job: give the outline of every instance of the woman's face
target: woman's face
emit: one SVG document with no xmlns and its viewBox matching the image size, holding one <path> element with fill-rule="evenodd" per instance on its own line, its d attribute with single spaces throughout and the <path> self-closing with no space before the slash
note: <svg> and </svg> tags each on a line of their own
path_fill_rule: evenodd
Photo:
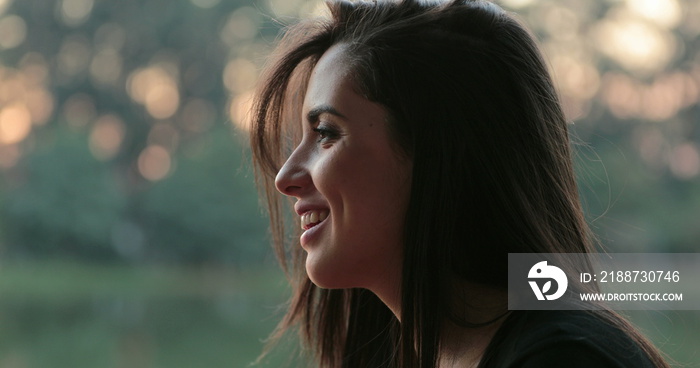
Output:
<svg viewBox="0 0 700 368">
<path fill-rule="evenodd" d="M 377 292 L 382 288 L 397 286 L 400 281 L 403 225 L 410 189 L 411 161 L 400 154 L 390 135 L 386 112 L 382 107 L 357 94 L 354 82 L 349 76 L 342 47 L 336 45 L 324 54 L 312 72 L 304 102 L 302 120 L 304 137 L 276 176 L 276 187 L 282 193 L 296 198 L 295 211 L 300 217 L 304 231 L 300 239 L 301 246 L 307 251 L 306 269 L 309 276 L 316 285 L 326 288 L 340 288 L 363 287 Z"/>
</svg>

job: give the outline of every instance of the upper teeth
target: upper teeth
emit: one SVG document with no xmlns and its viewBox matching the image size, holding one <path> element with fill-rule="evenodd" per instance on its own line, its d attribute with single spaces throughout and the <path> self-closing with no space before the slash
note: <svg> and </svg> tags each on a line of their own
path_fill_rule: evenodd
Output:
<svg viewBox="0 0 700 368">
<path fill-rule="evenodd" d="M 309 225 L 313 225 L 317 223 L 321 222 L 326 219 L 329 213 L 328 210 L 312 210 L 308 211 L 301 216 L 301 229 L 308 229 Z"/>
</svg>

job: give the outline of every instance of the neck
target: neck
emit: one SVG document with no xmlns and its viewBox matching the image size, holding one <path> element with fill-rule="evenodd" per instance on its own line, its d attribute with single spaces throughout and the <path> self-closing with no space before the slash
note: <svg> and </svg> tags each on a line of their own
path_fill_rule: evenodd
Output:
<svg viewBox="0 0 700 368">
<path fill-rule="evenodd" d="M 467 328 L 453 324 L 449 324 L 444 330 L 441 347 L 441 353 L 438 365 L 439 368 L 464 367 L 477 367 L 487 348 L 496 333 L 503 323 L 505 317 L 500 319 L 489 325 L 476 328 Z"/>
<path fill-rule="evenodd" d="M 443 319 L 441 338 L 439 368 L 460 367 L 476 367 L 489 344 L 507 316 L 507 292 L 490 287 L 468 282 L 462 282 L 454 289 L 458 290 L 452 300 L 453 317 Z M 401 321 L 401 296 L 399 284 L 395 282 L 388 285 L 388 279 L 384 279 L 383 285 L 375 285 L 371 289 L 387 306 L 392 311 L 399 321 Z M 396 277 L 391 281 L 397 281 Z"/>
<path fill-rule="evenodd" d="M 444 322 L 441 343 L 441 355 L 439 367 L 476 367 L 480 361 L 486 349 L 508 314 L 507 305 L 507 291 L 469 282 L 463 282 L 458 285 L 460 292 L 456 292 L 452 302 L 452 309 L 456 315 L 454 319 L 450 319 Z"/>
</svg>

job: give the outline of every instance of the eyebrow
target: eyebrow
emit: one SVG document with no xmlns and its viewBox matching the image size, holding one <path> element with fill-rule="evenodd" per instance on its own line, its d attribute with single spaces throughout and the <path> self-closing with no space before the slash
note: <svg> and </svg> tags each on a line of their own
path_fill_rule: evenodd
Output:
<svg viewBox="0 0 700 368">
<path fill-rule="evenodd" d="M 333 107 L 329 105 L 321 105 L 310 110 L 307 114 L 307 121 L 310 123 L 314 123 L 318 122 L 319 116 L 325 113 L 330 114 L 344 119 L 348 119 L 344 115 L 339 112 Z"/>
</svg>

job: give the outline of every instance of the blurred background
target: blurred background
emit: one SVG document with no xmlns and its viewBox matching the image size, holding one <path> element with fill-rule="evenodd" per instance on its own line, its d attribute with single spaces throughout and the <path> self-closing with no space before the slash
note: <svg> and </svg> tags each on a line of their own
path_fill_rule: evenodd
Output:
<svg viewBox="0 0 700 368">
<path fill-rule="evenodd" d="M 0 0 L 0 367 L 246 367 L 260 353 L 264 339 L 282 315 L 279 307 L 289 292 L 269 250 L 265 218 L 254 187 L 247 144 L 245 116 L 257 76 L 283 25 L 324 10 L 317 0 Z M 501 0 L 498 4 L 517 13 L 539 38 L 560 90 L 577 144 L 577 167 L 588 218 L 603 245 L 612 252 L 697 252 L 700 246 L 700 2 L 693 0 Z M 684 367 L 700 367 L 700 312 L 639 312 L 630 316 L 662 350 Z M 289 360 L 284 352 L 267 357 L 262 366 L 276 367 Z"/>
</svg>

